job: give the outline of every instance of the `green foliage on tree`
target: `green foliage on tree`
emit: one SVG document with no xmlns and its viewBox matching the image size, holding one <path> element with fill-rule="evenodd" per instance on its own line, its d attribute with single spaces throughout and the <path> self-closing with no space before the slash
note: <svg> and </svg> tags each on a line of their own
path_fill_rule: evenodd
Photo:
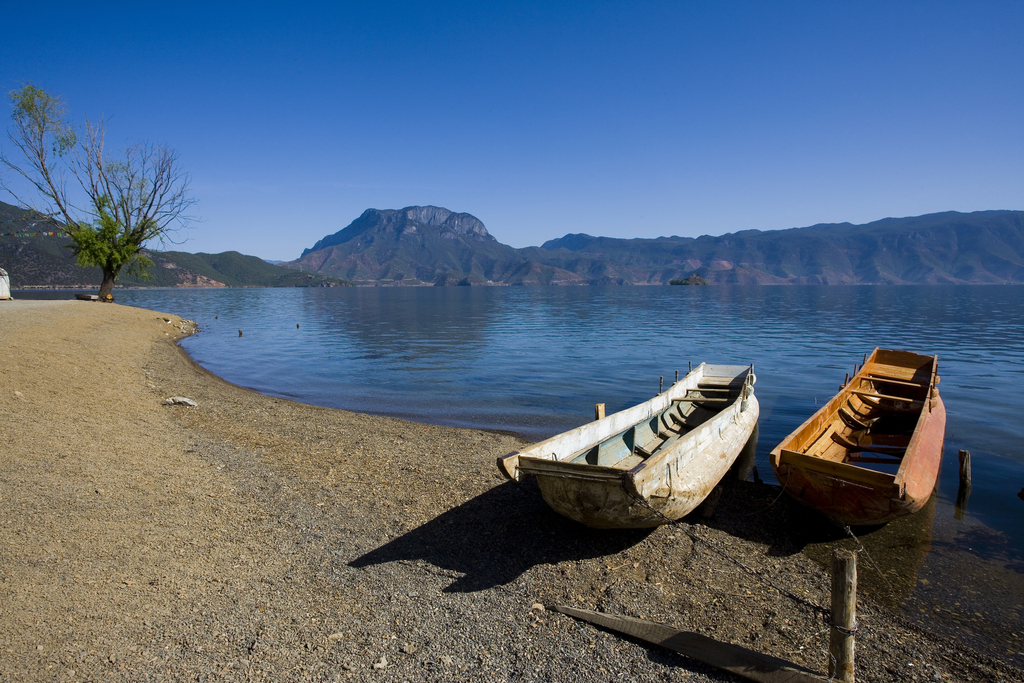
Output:
<svg viewBox="0 0 1024 683">
<path fill-rule="evenodd" d="M 106 299 L 123 269 L 140 275 L 153 262 L 141 253 L 148 242 L 167 240 L 172 231 L 190 222 L 186 212 L 195 201 L 190 195 L 188 174 L 181 170 L 176 153 L 166 147 L 147 144 L 130 145 L 116 158 L 106 155 L 104 144 L 105 130 L 103 122 L 93 123 L 87 117 L 80 132 L 70 123 L 63 100 L 29 84 L 8 93 L 13 109 L 8 138 L 19 153 L 13 157 L 0 151 L 0 163 L 15 174 L 15 184 L 0 177 L 0 186 L 31 212 L 68 234 L 79 266 L 98 266 L 103 274 L 99 295 Z"/>
<path fill-rule="evenodd" d="M 141 250 L 130 235 L 126 235 L 123 226 L 108 210 L 109 198 L 104 196 L 99 198 L 96 208 L 99 216 L 92 225 L 79 224 L 69 234 L 73 242 L 71 246 L 79 266 L 88 267 L 95 266 L 118 274 L 122 269 L 133 275 L 145 277 L 147 269 L 154 264 Z M 143 231 L 152 232 L 152 226 L 141 225 Z"/>
</svg>

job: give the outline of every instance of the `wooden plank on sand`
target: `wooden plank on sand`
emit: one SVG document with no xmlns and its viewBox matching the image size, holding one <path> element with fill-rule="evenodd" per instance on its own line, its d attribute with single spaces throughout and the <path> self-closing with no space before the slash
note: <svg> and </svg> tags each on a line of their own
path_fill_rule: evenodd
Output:
<svg viewBox="0 0 1024 683">
<path fill-rule="evenodd" d="M 814 672 L 782 659 L 759 653 L 740 646 L 721 642 L 696 633 L 677 630 L 667 626 L 631 617 L 621 616 L 563 606 L 554 606 L 554 610 L 572 617 L 655 644 L 750 680 L 762 683 L 823 683 L 824 679 Z"/>
</svg>

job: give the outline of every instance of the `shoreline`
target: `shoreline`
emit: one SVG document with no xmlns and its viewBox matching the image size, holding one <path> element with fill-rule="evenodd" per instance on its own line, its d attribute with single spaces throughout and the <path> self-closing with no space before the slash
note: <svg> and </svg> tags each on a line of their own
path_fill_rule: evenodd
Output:
<svg viewBox="0 0 1024 683">
<path fill-rule="evenodd" d="M 828 641 L 819 613 L 770 587 L 765 579 L 814 605 L 828 606 L 828 576 L 783 533 L 792 508 L 772 504 L 776 487 L 730 482 L 714 517 L 641 532 L 593 531 L 556 516 L 532 486 L 505 483 L 493 461 L 523 443 L 509 434 L 443 427 L 312 406 L 260 394 L 229 383 L 201 367 L 176 342 L 183 337 L 179 317 L 141 309 L 66 301 L 0 301 L 0 324 L 8 346 L 3 391 L 11 412 L 0 424 L 0 442 L 11 445 L 0 459 L 0 502 L 6 510 L 0 541 L 0 680 L 150 679 L 295 680 L 553 680 L 663 679 L 722 680 L 702 664 L 532 606 L 562 604 L 645 618 L 739 644 L 823 672 Z M 1013 664 L 925 631 L 869 600 L 861 600 L 857 668 L 862 680 L 1024 679 Z M 196 408 L 162 405 L 170 395 L 192 398 Z"/>
</svg>

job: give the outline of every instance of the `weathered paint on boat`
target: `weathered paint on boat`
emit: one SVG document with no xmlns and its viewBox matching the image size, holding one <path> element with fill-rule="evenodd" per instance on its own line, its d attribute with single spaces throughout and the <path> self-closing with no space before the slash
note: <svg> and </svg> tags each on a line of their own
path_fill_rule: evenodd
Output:
<svg viewBox="0 0 1024 683">
<path fill-rule="evenodd" d="M 830 401 L 771 451 L 771 462 L 777 478 L 788 494 L 800 503 L 819 510 L 835 522 L 845 525 L 878 525 L 920 510 L 933 493 L 941 466 L 946 412 L 938 391 L 937 357 L 876 348 L 866 362 Z M 899 467 L 894 474 L 864 465 Z"/>
<path fill-rule="evenodd" d="M 755 379 L 750 367 L 702 364 L 668 389 L 646 402 L 582 426 L 498 459 L 498 468 L 512 480 L 519 481 L 530 475 L 536 476 L 545 501 L 558 513 L 594 528 L 640 528 L 657 526 L 681 518 L 698 506 L 724 476 L 747 443 L 757 423 L 759 406 L 753 390 Z"/>
</svg>

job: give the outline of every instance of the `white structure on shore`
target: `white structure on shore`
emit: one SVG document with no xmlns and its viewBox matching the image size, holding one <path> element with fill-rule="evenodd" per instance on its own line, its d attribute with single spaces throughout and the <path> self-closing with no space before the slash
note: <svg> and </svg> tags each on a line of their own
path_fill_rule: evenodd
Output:
<svg viewBox="0 0 1024 683">
<path fill-rule="evenodd" d="M 7 300 L 11 299 L 10 284 L 10 280 L 7 272 L 0 267 L 0 300 Z"/>
</svg>

